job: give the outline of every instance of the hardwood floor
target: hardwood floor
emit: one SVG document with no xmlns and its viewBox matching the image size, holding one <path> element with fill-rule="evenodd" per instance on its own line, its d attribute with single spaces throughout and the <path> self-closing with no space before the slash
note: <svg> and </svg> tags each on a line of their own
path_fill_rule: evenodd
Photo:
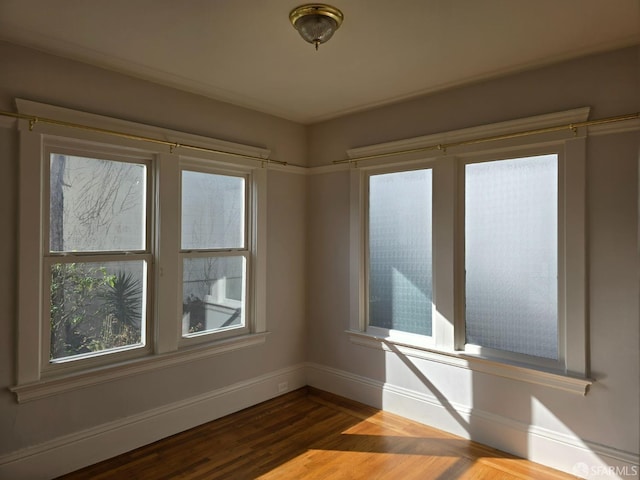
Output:
<svg viewBox="0 0 640 480">
<path fill-rule="evenodd" d="M 206 480 L 215 479 L 305 479 L 309 480 L 346 479 L 399 479 L 403 480 L 450 479 L 569 479 L 574 477 L 379 410 L 316 389 L 306 388 L 288 394 L 59 478 L 66 480 L 131 479 L 149 480 L 176 479 Z"/>
</svg>

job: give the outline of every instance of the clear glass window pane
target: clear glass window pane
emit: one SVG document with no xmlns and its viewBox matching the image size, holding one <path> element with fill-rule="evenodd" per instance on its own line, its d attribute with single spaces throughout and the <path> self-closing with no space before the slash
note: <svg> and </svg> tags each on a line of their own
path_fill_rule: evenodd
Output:
<svg viewBox="0 0 640 480">
<path fill-rule="evenodd" d="M 49 240 L 51 252 L 77 252 L 145 250 L 146 189 L 146 166 L 141 164 L 55 154 L 50 154 L 50 219 Z"/>
<path fill-rule="evenodd" d="M 182 335 L 186 336 L 236 328 L 245 326 L 246 270 L 246 263 L 243 256 L 227 256 L 223 257 L 211 256 L 205 257 L 185 258 L 183 262 L 183 312 Z"/>
<path fill-rule="evenodd" d="M 182 176 L 182 250 L 205 249 L 244 248 L 245 222 L 245 179 L 241 177 L 189 171 L 184 170 Z"/>
<path fill-rule="evenodd" d="M 466 280 L 466 331 L 467 343 L 513 352 L 554 359 L 558 359 L 558 309 L 557 278 L 558 206 L 557 155 L 540 156 L 467 165 L 465 169 L 465 246 Z"/>
<path fill-rule="evenodd" d="M 145 342 L 146 268 L 146 261 L 129 261 L 125 262 L 75 263 L 56 263 L 50 267 L 50 360 L 57 360 L 83 355 L 103 353 L 124 347 L 143 346 Z"/>
<path fill-rule="evenodd" d="M 428 169 L 376 175 L 369 177 L 369 325 L 384 328 L 425 335 L 432 335 L 432 172 Z"/>
</svg>

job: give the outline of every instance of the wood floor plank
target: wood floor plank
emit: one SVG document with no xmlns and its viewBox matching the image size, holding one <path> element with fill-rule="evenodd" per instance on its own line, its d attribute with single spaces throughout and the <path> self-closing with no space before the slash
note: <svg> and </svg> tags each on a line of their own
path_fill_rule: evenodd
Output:
<svg viewBox="0 0 640 480">
<path fill-rule="evenodd" d="M 353 401 L 311 388 L 305 388 L 274 399 L 64 476 L 59 480 L 110 480 L 126 478 L 145 480 L 204 480 L 229 479 L 362 480 L 412 480 L 513 479 L 560 480 L 574 477 L 412 421 Z"/>
</svg>

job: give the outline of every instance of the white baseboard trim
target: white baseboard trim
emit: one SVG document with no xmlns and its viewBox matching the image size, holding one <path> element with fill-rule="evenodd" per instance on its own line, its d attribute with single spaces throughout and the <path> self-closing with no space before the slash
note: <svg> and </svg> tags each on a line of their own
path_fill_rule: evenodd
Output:
<svg viewBox="0 0 640 480">
<path fill-rule="evenodd" d="M 0 456 L 0 478 L 15 479 L 50 479 L 123 453 L 278 396 L 278 385 L 287 382 L 289 391 L 308 385 L 371 405 L 454 434 L 477 441 L 551 467 L 589 479 L 634 478 L 638 476 L 639 455 L 582 440 L 577 437 L 520 422 L 463 405 L 449 403 L 445 405 L 435 396 L 374 380 L 314 363 L 286 368 L 188 399 Z"/>
<path fill-rule="evenodd" d="M 449 403 L 445 405 L 435 396 L 378 381 L 314 363 L 307 363 L 307 382 L 310 386 L 352 399 L 481 443 L 565 472 L 575 474 L 588 479 L 610 478 L 636 478 L 639 473 L 640 456 L 634 453 L 622 451 L 583 440 L 575 436 L 527 424 L 463 405 Z"/>
<path fill-rule="evenodd" d="M 289 391 L 304 387 L 306 383 L 305 365 L 296 365 L 238 383 L 201 395 L 125 418 L 17 451 L 0 457 L 0 478 L 13 479 L 50 479 L 101 461 L 254 405 L 282 394 L 278 387 L 287 381 Z"/>
</svg>

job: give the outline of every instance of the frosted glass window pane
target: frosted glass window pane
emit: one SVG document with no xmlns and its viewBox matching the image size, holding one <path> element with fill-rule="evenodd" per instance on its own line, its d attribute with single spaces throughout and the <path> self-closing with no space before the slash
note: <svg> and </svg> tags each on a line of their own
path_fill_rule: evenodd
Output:
<svg viewBox="0 0 640 480">
<path fill-rule="evenodd" d="M 199 249 L 244 248 L 245 216 L 245 179 L 240 177 L 189 171 L 182 171 L 182 250 Z"/>
<path fill-rule="evenodd" d="M 187 258 L 183 260 L 183 319 L 182 330 L 183 336 L 212 332 L 227 329 L 245 326 L 244 313 L 246 274 L 246 262 L 242 256 L 237 257 L 209 257 Z"/>
<path fill-rule="evenodd" d="M 558 314 L 557 273 L 558 211 L 557 155 L 540 156 L 467 165 L 465 169 L 465 252 L 466 274 L 466 333 L 467 343 L 513 352 L 554 359 L 558 359 Z"/>
<path fill-rule="evenodd" d="M 146 186 L 146 165 L 140 164 L 56 154 L 50 154 L 50 215 L 49 242 L 51 252 L 80 252 L 142 250 L 145 248 Z"/>
<path fill-rule="evenodd" d="M 432 171 L 427 169 L 370 176 L 369 190 L 369 325 L 378 327 L 425 335 L 432 335 L 432 236 L 431 232 L 432 200 Z"/>
</svg>

